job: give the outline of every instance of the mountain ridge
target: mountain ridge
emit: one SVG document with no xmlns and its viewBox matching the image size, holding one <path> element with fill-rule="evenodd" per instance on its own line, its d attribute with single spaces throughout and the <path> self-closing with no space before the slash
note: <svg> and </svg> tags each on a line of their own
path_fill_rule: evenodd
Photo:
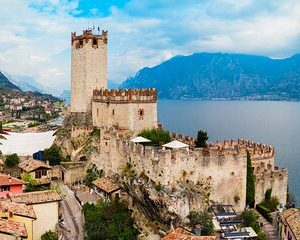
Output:
<svg viewBox="0 0 300 240">
<path fill-rule="evenodd" d="M 135 76 L 129 78 L 121 84 L 120 88 L 157 88 L 159 98 L 176 99 L 195 98 L 208 100 L 217 99 L 240 100 L 300 100 L 300 53 L 291 57 L 282 59 L 274 59 L 264 56 L 241 54 L 219 53 L 195 53 L 188 56 L 176 56 L 156 66 L 150 68 L 146 67 L 138 71 Z"/>
</svg>

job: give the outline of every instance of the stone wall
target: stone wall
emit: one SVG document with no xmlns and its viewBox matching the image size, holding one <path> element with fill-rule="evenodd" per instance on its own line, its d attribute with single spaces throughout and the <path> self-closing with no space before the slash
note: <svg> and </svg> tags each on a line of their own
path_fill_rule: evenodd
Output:
<svg viewBox="0 0 300 240">
<path fill-rule="evenodd" d="M 245 205 L 246 183 L 246 148 L 225 148 L 221 150 L 216 147 L 212 147 L 208 150 L 204 149 L 197 149 L 189 151 L 183 149 L 177 150 L 165 150 L 148 146 L 144 148 L 142 145 L 133 143 L 118 137 L 118 133 L 107 130 L 101 130 L 101 136 L 100 147 L 101 151 L 100 156 L 95 154 L 90 160 L 100 169 L 103 169 L 106 175 L 123 172 L 122 171 L 126 163 L 130 161 L 138 174 L 144 172 L 148 177 L 154 181 L 170 188 L 183 185 L 195 186 L 209 193 L 209 197 L 213 202 L 233 203 L 238 210 L 242 210 Z"/>
<path fill-rule="evenodd" d="M 85 30 L 82 35 L 77 36 L 76 33 L 72 33 L 71 40 L 72 45 L 71 66 L 71 112 L 88 112 L 91 108 L 91 101 L 94 89 L 99 88 L 107 88 L 107 32 L 103 31 L 101 35 L 94 35 L 91 30 Z"/>
<path fill-rule="evenodd" d="M 92 107 L 93 124 L 98 127 L 109 126 L 117 126 L 120 128 L 124 128 L 128 129 L 137 133 L 138 132 L 145 128 L 152 128 L 157 126 L 157 101 L 156 90 L 152 89 L 126 90 L 109 90 L 98 90 L 94 91 Z"/>
<path fill-rule="evenodd" d="M 254 172 L 255 176 L 255 187 L 256 191 L 255 200 L 256 205 L 264 200 L 265 193 L 267 189 L 272 188 L 272 196 L 276 196 L 279 200 L 279 202 L 283 204 L 283 207 L 286 203 L 287 192 L 288 180 L 288 171 L 286 168 L 280 169 L 277 167 L 271 164 L 266 164 L 262 161 L 259 166 L 256 167 Z"/>
</svg>

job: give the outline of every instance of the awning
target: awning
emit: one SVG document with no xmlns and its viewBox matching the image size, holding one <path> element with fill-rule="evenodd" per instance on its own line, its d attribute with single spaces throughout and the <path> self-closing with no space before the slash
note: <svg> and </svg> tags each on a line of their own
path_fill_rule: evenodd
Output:
<svg viewBox="0 0 300 240">
<path fill-rule="evenodd" d="M 176 140 L 173 141 L 168 143 L 161 146 L 168 148 L 177 149 L 182 148 L 186 148 L 190 146 L 186 144 Z"/>
<path fill-rule="evenodd" d="M 151 140 L 145 138 L 140 136 L 133 138 L 129 141 L 136 143 L 142 143 L 151 142 Z"/>
</svg>

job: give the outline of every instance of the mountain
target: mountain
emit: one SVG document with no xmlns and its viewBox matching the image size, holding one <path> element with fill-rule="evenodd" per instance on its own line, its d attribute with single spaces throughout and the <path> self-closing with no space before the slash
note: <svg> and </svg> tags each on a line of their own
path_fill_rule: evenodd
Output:
<svg viewBox="0 0 300 240">
<path fill-rule="evenodd" d="M 174 99 L 195 98 L 202 99 L 238 99 L 273 100 L 300 100 L 300 55 L 295 55 L 292 57 L 284 59 L 273 59 L 262 56 L 238 54 L 208 53 L 197 53 L 189 56 L 180 56 L 174 57 L 152 68 L 147 67 L 142 69 L 133 77 L 131 77 L 121 84 L 120 88 L 157 88 L 159 97 L 161 98 Z"/>
<path fill-rule="evenodd" d="M 45 94 L 51 94 L 54 96 L 59 97 L 60 93 L 60 92 L 56 90 L 41 84 L 38 82 L 33 78 L 26 76 L 21 76 L 15 77 L 5 73 L 6 76 L 9 80 L 10 81 L 16 85 L 23 91 L 28 91 L 39 92 Z"/>
<path fill-rule="evenodd" d="M 18 86 L 17 86 L 11 82 L 9 80 L 1 71 L 0 74 L 0 87 L 3 88 L 14 90 L 22 91 L 21 90 Z"/>
<path fill-rule="evenodd" d="M 33 86 L 30 87 L 32 88 L 23 90 L 22 88 L 24 87 L 25 89 L 24 85 L 21 85 L 19 81 L 15 79 L 11 76 L 7 74 L 0 71 L 0 96 L 4 95 L 15 96 L 13 97 L 22 96 L 29 96 L 40 99 L 48 99 L 54 102 L 57 101 L 62 101 L 57 97 L 55 97 L 50 94 L 45 93 L 41 93 L 38 88 L 37 88 Z M 18 87 L 20 86 L 24 86 L 22 87 Z"/>
<path fill-rule="evenodd" d="M 10 82 L 11 82 L 17 86 L 23 91 L 31 91 L 44 92 L 39 88 L 37 86 L 37 84 L 33 85 L 26 81 L 21 80 L 14 77 L 5 73 L 5 75 Z"/>
</svg>

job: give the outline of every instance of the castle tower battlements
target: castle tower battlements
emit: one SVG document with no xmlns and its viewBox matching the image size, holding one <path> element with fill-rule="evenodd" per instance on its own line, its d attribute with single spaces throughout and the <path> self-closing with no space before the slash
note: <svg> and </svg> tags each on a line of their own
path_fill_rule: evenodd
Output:
<svg viewBox="0 0 300 240">
<path fill-rule="evenodd" d="M 156 89 L 114 89 L 110 90 L 106 89 L 102 89 L 98 90 L 94 90 L 93 95 L 93 101 L 97 102 L 114 103 L 122 103 L 120 104 L 129 103 L 156 103 L 157 101 L 157 94 Z"/>
<path fill-rule="evenodd" d="M 71 35 L 71 93 L 71 112 L 80 113 L 85 113 L 91 111 L 91 103 L 94 89 L 107 89 L 107 31 L 104 31 L 99 35 L 94 34 L 89 28 L 88 30 L 84 30 L 82 35 L 76 35 L 75 31 Z"/>
</svg>

